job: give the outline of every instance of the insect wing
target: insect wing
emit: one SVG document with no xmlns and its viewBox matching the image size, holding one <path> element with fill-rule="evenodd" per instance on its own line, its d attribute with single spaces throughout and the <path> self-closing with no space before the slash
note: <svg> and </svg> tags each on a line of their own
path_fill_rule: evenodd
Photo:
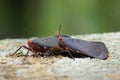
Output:
<svg viewBox="0 0 120 80">
<path fill-rule="evenodd" d="M 78 51 L 82 54 L 93 57 L 101 59 L 103 59 L 107 58 L 108 52 L 108 51 L 105 45 L 103 44 L 105 43 L 99 42 L 93 42 L 82 40 L 81 40 L 70 38 L 63 37 L 63 41 L 66 47 L 70 48 L 71 50 Z"/>
<path fill-rule="evenodd" d="M 50 37 L 46 38 L 42 38 L 31 40 L 36 43 L 37 43 L 41 46 L 49 47 L 52 48 L 56 46 L 59 46 L 59 42 L 57 37 Z"/>
</svg>

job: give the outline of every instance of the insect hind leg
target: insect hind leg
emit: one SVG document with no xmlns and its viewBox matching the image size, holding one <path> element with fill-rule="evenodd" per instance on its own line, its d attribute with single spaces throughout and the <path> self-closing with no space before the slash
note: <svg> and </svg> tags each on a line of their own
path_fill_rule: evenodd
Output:
<svg viewBox="0 0 120 80">
<path fill-rule="evenodd" d="M 60 52 L 62 53 L 68 53 L 65 55 L 69 56 L 74 60 L 75 60 L 75 59 L 71 52 L 67 50 L 63 50 L 63 51 Z M 64 55 L 66 54 L 62 54 Z"/>
</svg>

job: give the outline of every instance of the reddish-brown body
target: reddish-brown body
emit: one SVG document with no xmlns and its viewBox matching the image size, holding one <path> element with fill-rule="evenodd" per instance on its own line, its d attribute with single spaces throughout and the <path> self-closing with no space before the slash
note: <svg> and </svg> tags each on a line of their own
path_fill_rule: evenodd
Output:
<svg viewBox="0 0 120 80">
<path fill-rule="evenodd" d="M 38 53 L 39 52 L 44 53 L 50 50 L 48 49 L 50 48 L 44 47 L 42 47 L 37 43 L 32 42 L 32 40 L 28 40 L 28 44 L 29 48 L 26 49 L 28 49 L 34 53 Z"/>
<path fill-rule="evenodd" d="M 44 55 L 48 54 L 49 56 L 51 53 L 54 54 L 53 51 L 58 52 L 63 51 L 61 50 L 65 50 L 63 48 L 59 46 L 59 42 L 58 37 L 50 37 L 46 38 L 41 38 L 32 40 L 28 40 L 27 45 L 28 43 L 28 47 L 24 45 L 22 45 L 19 49 L 14 52 L 15 55 L 22 47 L 26 49 L 27 49 L 35 54 L 37 53 L 41 53 L 42 55 L 46 54 Z"/>
</svg>

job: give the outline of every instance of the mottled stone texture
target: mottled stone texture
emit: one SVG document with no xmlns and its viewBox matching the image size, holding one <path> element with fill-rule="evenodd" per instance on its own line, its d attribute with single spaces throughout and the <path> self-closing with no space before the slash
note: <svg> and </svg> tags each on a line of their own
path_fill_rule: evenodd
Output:
<svg viewBox="0 0 120 80">
<path fill-rule="evenodd" d="M 31 51 L 26 61 L 22 60 L 24 59 L 23 53 L 24 54 L 28 51 L 23 48 L 17 53 L 21 53 L 20 54 L 16 56 L 9 56 L 9 54 L 11 54 L 22 45 L 27 43 L 27 39 L 6 39 L 0 40 L 0 80 L 18 80 L 22 79 L 37 80 L 76 80 L 120 80 L 120 32 L 116 32 L 114 33 L 109 33 L 97 34 L 83 35 L 79 35 L 71 36 L 74 38 L 92 41 L 99 41 L 104 42 L 109 51 L 109 58 L 105 60 L 94 59 L 88 58 L 90 57 L 84 58 L 75 58 L 75 62 L 74 60 L 67 57 L 59 56 L 57 58 L 53 56 L 46 58 L 40 57 L 35 57 L 31 56 Z"/>
</svg>

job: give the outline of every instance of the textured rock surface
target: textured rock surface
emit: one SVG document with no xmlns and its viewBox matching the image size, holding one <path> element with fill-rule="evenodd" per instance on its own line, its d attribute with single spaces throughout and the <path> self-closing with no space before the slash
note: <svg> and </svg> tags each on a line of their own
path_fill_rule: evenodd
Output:
<svg viewBox="0 0 120 80">
<path fill-rule="evenodd" d="M 47 58 L 39 57 L 35 57 L 29 56 L 26 61 L 26 63 L 23 63 L 24 56 L 20 55 L 27 52 L 27 50 L 23 49 L 21 49 L 19 57 L 15 56 L 14 57 L 8 56 L 8 55 L 13 53 L 20 45 L 25 44 L 26 44 L 27 40 L 25 39 L 6 39 L 0 40 L 0 80 L 17 80 L 21 79 L 40 80 L 46 79 L 44 80 L 120 80 L 120 32 L 115 32 L 117 33 L 111 33 L 97 34 L 85 35 L 81 35 L 71 36 L 74 38 L 92 41 L 101 41 L 105 43 L 109 51 L 110 56 L 107 60 L 91 59 L 89 57 L 87 58 L 76 58 L 75 61 L 67 57 L 59 56 L 56 58 L 53 56 Z"/>
</svg>

